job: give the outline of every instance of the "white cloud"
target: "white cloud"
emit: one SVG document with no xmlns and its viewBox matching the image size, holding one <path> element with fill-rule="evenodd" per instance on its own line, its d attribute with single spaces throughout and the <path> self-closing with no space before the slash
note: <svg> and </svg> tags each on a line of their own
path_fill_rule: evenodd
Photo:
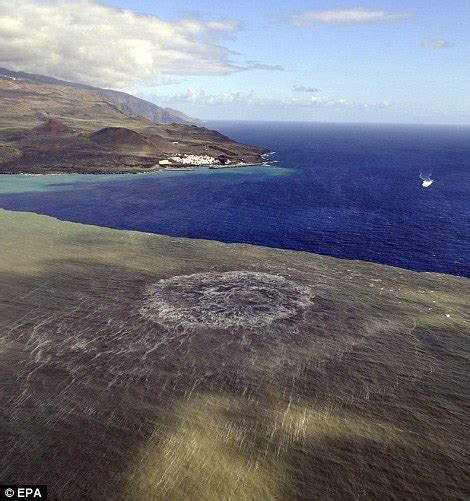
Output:
<svg viewBox="0 0 470 501">
<path fill-rule="evenodd" d="M 312 87 L 300 85 L 294 85 L 292 89 L 295 92 L 299 92 L 314 93 L 319 92 L 319 89 Z"/>
<path fill-rule="evenodd" d="M 247 70 L 257 70 L 278 71 L 285 71 L 285 69 L 280 65 L 274 65 L 263 63 L 259 61 L 248 61 L 246 62 L 247 66 L 242 69 Z"/>
<path fill-rule="evenodd" d="M 155 80 L 154 79 L 153 85 L 155 86 L 159 86 L 176 85 L 184 82 L 188 79 L 179 78 L 175 78 L 168 76 L 162 76 Z"/>
<path fill-rule="evenodd" d="M 389 21 L 393 21 L 405 19 L 412 16 L 407 13 L 392 13 L 381 10 L 375 10 L 359 8 L 355 9 L 317 10 L 304 11 L 293 15 L 288 19 L 292 25 L 299 27 L 315 24 L 341 24 L 364 23 Z"/>
<path fill-rule="evenodd" d="M 212 94 L 207 94 L 204 90 L 200 90 L 193 88 L 189 88 L 182 92 L 171 95 L 163 96 L 147 96 L 148 99 L 156 100 L 161 103 L 187 103 L 215 106 L 241 104 L 242 105 L 253 105 L 258 104 L 262 101 L 252 92 L 248 93 L 242 92 Z"/>
<path fill-rule="evenodd" d="M 240 92 L 213 94 L 209 94 L 202 90 L 191 88 L 180 93 L 164 96 L 146 96 L 147 99 L 151 99 L 160 104 L 164 103 L 173 105 L 184 104 L 192 104 L 212 106 L 245 106 L 263 108 L 338 108 L 361 109 L 378 109 L 391 107 L 391 103 L 384 101 L 369 103 L 364 103 L 343 99 L 331 98 L 324 96 L 310 96 L 298 98 L 281 98 L 277 99 L 260 97 L 253 92 L 246 93 Z"/>
<path fill-rule="evenodd" d="M 206 21 L 195 19 L 168 21 L 155 16 L 144 15 L 103 5 L 91 0 L 0 0 L 0 65 L 12 69 L 44 74 L 68 80 L 119 88 L 156 81 L 164 75 L 223 75 L 251 68 L 237 65 L 230 60 L 232 52 L 214 41 L 214 37 L 225 37 L 239 28 L 236 21 Z"/>
<path fill-rule="evenodd" d="M 444 39 L 437 39 L 429 38 L 422 41 L 422 46 L 429 48 L 436 49 L 444 49 L 449 48 L 455 46 L 455 44 L 454 43 Z"/>
</svg>

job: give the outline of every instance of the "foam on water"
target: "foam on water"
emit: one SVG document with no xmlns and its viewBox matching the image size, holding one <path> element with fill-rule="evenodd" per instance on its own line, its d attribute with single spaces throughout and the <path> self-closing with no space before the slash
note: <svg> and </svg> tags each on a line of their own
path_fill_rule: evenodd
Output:
<svg viewBox="0 0 470 501">
<path fill-rule="evenodd" d="M 239 271 L 220 273 L 212 272 L 178 276 L 161 280 L 147 290 L 146 304 L 139 310 L 145 318 L 169 327 L 201 327 L 228 328 L 241 326 L 251 328 L 265 326 L 294 316 L 307 308 L 311 303 L 312 294 L 310 288 L 296 283 L 281 276 L 258 272 Z"/>
</svg>

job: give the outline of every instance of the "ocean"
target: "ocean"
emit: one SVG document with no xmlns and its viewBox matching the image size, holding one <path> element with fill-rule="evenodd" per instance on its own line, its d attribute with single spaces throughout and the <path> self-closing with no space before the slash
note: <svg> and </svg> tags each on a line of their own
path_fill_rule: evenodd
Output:
<svg viewBox="0 0 470 501">
<path fill-rule="evenodd" d="M 184 239 L 73 224 L 40 215 L 0 210 L 0 378 L 2 382 L 0 396 L 0 477 L 4 483 L 47 484 L 50 499 L 135 500 L 413 500 L 470 500 L 468 411 L 470 399 L 470 280 L 449 275 L 411 272 L 397 268 L 256 246 L 228 245 L 206 240 Z"/>
<path fill-rule="evenodd" d="M 358 124 L 211 122 L 204 125 L 214 128 L 238 141 L 264 147 L 273 152 L 265 166 L 219 170 L 199 169 L 192 172 L 110 176 L 65 175 L 59 176 L 5 176 L 0 179 L 0 208 L 39 213 L 65 220 L 121 229 L 128 229 L 173 236 L 246 243 L 278 248 L 298 250 L 343 258 L 371 261 L 418 271 L 431 271 L 470 277 L 470 127 Z"/>
<path fill-rule="evenodd" d="M 0 445 L 0 478 L 6 483 L 47 484 L 50 499 L 144 500 L 256 499 L 265 500 L 470 500 L 468 411 L 470 400 L 470 280 L 452 274 L 469 276 L 470 128 L 353 125 L 209 123 L 234 138 L 274 150 L 267 165 L 234 169 L 125 175 L 0 176 L 0 207 L 24 212 L 0 211 Z M 261 244 L 268 247 L 223 244 L 213 240 Z M 449 274 L 417 273 L 402 269 L 443 271 Z M 270 247 L 309 251 L 294 253 Z M 140 230 L 120 232 L 106 227 Z M 400 266 L 381 266 L 364 260 Z"/>
</svg>

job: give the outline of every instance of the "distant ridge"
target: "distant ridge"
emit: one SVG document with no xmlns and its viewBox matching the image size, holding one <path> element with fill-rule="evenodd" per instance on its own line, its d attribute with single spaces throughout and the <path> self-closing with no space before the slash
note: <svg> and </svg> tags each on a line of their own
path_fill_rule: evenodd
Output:
<svg viewBox="0 0 470 501">
<path fill-rule="evenodd" d="M 122 112 L 132 116 L 133 115 L 145 118 L 157 124 L 169 124 L 173 123 L 192 124 L 199 123 L 199 120 L 190 117 L 179 111 L 168 108 L 163 108 L 155 104 L 127 93 L 78 83 L 61 80 L 56 78 L 43 75 L 33 74 L 20 71 L 14 71 L 3 68 L 0 68 L 0 77 L 22 80 L 52 85 L 58 85 L 97 92 L 105 96 L 112 102 L 119 107 Z"/>
</svg>

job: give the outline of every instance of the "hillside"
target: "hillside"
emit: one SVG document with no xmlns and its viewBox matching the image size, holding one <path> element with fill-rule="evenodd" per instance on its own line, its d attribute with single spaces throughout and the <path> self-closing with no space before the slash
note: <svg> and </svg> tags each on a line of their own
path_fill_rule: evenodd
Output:
<svg viewBox="0 0 470 501">
<path fill-rule="evenodd" d="M 194 124 L 200 122 L 196 119 L 192 118 L 177 110 L 169 108 L 163 108 L 155 104 L 126 93 L 109 89 L 103 89 L 89 85 L 66 81 L 47 76 L 9 70 L 4 68 L 0 68 L 0 78 L 3 77 L 35 83 L 53 85 L 57 85 L 63 87 L 68 87 L 95 92 L 103 95 L 111 102 L 117 105 L 126 114 L 136 115 L 149 120 L 155 123 L 160 123 L 164 124 L 177 123 Z"/>
<path fill-rule="evenodd" d="M 2 77 L 0 83 L 0 173 L 13 173 L 88 172 L 92 173 L 111 172 L 141 172 L 155 167 L 160 160 L 174 156 L 181 157 L 188 155 L 209 156 L 233 163 L 259 163 L 263 149 L 239 144 L 214 131 L 188 124 L 157 124 L 128 112 L 103 93 L 55 84 L 41 83 L 7 77 Z"/>
</svg>

